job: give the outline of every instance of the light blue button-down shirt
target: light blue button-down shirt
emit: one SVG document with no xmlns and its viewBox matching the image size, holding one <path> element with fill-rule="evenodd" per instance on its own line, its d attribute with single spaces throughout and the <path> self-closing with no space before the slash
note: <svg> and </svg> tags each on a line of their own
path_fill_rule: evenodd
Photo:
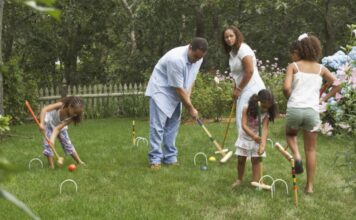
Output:
<svg viewBox="0 0 356 220">
<path fill-rule="evenodd" d="M 188 92 L 194 82 L 199 71 L 201 65 L 203 61 L 203 58 L 194 63 L 190 63 L 188 59 L 188 53 L 189 45 L 185 46 L 179 47 L 173 49 L 169 51 L 159 60 L 154 69 L 151 76 L 146 90 L 145 95 L 151 97 L 155 102 L 160 109 L 166 116 L 170 118 L 174 112 L 177 106 L 181 101 L 180 96 L 176 93 L 176 88 L 180 88 L 184 89 Z"/>
</svg>

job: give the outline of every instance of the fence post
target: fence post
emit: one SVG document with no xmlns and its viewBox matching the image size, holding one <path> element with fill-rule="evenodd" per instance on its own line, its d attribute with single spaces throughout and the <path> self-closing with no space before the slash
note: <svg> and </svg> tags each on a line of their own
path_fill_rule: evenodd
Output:
<svg viewBox="0 0 356 220">
<path fill-rule="evenodd" d="M 68 86 L 65 78 L 64 76 L 62 81 L 61 88 L 61 97 L 63 98 L 67 96 L 67 92 Z"/>
</svg>

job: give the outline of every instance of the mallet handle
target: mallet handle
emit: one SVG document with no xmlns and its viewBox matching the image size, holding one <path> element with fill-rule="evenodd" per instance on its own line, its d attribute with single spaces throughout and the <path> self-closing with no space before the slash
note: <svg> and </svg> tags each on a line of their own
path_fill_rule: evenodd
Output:
<svg viewBox="0 0 356 220">
<path fill-rule="evenodd" d="M 223 150 L 223 149 L 219 144 L 212 136 L 211 134 L 200 119 L 197 119 L 198 124 L 200 125 L 209 137 L 210 139 L 214 144 L 219 151 L 221 155 L 225 156 L 226 155 L 224 151 Z"/>
<path fill-rule="evenodd" d="M 224 145 L 226 140 L 229 128 L 232 118 L 235 108 L 236 104 L 236 102 L 234 99 L 233 103 L 232 108 L 230 113 L 228 122 L 225 132 L 223 141 L 221 146 L 223 149 L 225 145 Z"/>
<path fill-rule="evenodd" d="M 292 161 L 290 160 L 294 158 L 293 157 L 290 153 L 285 150 L 284 149 L 278 142 L 275 144 L 275 146 L 280 153 L 289 161 Z"/>
<path fill-rule="evenodd" d="M 258 129 L 259 137 L 262 138 L 262 127 L 261 110 L 261 103 L 259 100 L 257 103 L 258 122 Z M 259 157 L 260 163 L 260 175 L 262 178 L 263 174 L 263 158 L 261 157 Z"/>
<path fill-rule="evenodd" d="M 25 104 L 26 106 L 33 118 L 38 127 L 40 127 L 40 124 L 31 107 L 28 101 L 26 99 Z"/>
<path fill-rule="evenodd" d="M 262 126 L 261 111 L 261 103 L 262 102 L 258 101 L 257 111 L 258 115 L 258 128 L 259 136 L 262 137 Z"/>
<path fill-rule="evenodd" d="M 40 128 L 40 124 L 32 109 L 32 108 L 28 101 L 26 99 L 25 104 L 26 106 L 33 118 L 38 127 Z M 41 132 L 52 149 L 54 153 L 58 160 L 60 158 L 53 145 L 50 141 L 45 133 Z"/>
<path fill-rule="evenodd" d="M 320 93 L 320 98 L 322 95 L 330 85 L 329 83 L 325 83 L 323 87 L 321 88 Z"/>
</svg>

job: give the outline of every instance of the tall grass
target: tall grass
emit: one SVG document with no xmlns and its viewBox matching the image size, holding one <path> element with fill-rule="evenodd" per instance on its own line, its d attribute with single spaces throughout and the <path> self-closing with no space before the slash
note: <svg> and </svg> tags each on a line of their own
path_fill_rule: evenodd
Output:
<svg viewBox="0 0 356 220">
<path fill-rule="evenodd" d="M 43 219 L 216 219 L 353 219 L 356 214 L 356 204 L 354 195 L 349 188 L 345 188 L 344 168 L 335 166 L 334 161 L 336 152 L 351 144 L 350 140 L 335 140 L 331 137 L 320 136 L 317 151 L 318 162 L 315 183 L 315 194 L 306 196 L 302 191 L 306 180 L 305 174 L 298 176 L 299 198 L 299 206 L 295 208 L 292 194 L 287 196 L 282 186 L 277 186 L 277 194 L 273 200 L 269 192 L 257 190 L 249 186 L 251 175 L 251 164 L 247 164 L 244 184 L 237 190 L 231 192 L 230 187 L 236 176 L 236 159 L 232 158 L 226 165 L 209 162 L 209 170 L 200 171 L 199 166 L 203 164 L 203 158 L 197 158 L 198 165 L 194 167 L 193 158 L 196 153 L 202 151 L 209 156 L 216 150 L 202 129 L 197 124 L 182 124 L 177 140 L 180 166 L 176 167 L 163 166 L 160 171 L 153 171 L 148 168 L 147 156 L 148 148 L 141 142 L 141 146 L 133 146 L 131 142 L 131 119 L 112 119 L 88 120 L 77 126 L 71 126 L 69 131 L 72 141 L 82 159 L 87 163 L 87 167 L 81 166 L 74 172 L 68 172 L 66 166 L 74 161 L 66 156 L 64 167 L 60 169 L 50 170 L 34 163 L 32 168 L 28 170 L 28 163 L 31 158 L 39 156 L 45 163 L 45 158 L 41 154 L 41 137 L 33 124 L 29 124 L 11 127 L 17 137 L 2 140 L 0 149 L 20 170 L 4 183 L 3 187 L 23 201 L 37 214 Z M 274 149 L 268 146 L 267 151 L 268 156 L 264 161 L 264 173 L 287 180 L 291 189 L 291 177 L 289 163 Z M 6 201 L 0 199 L 0 219 L 25 219 L 29 217 Z M 278 120 L 271 126 L 269 138 L 284 143 L 283 128 L 283 120 Z M 206 124 L 211 133 L 221 142 L 226 124 L 222 123 Z M 148 137 L 148 120 L 136 120 L 137 136 Z M 59 194 L 59 183 L 68 178 L 75 180 L 80 188 L 76 193 L 72 184 L 64 185 L 62 194 Z M 232 149 L 235 139 L 235 126 L 231 126 L 226 146 Z M 62 150 L 57 151 L 63 155 Z"/>
</svg>

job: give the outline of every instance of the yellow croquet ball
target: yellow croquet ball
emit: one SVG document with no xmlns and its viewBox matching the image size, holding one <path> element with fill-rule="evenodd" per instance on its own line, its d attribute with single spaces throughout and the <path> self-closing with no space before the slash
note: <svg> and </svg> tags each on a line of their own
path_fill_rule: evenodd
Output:
<svg viewBox="0 0 356 220">
<path fill-rule="evenodd" d="M 214 162 L 216 161 L 216 158 L 214 156 L 210 156 L 212 157 L 209 157 L 209 161 Z"/>
</svg>

